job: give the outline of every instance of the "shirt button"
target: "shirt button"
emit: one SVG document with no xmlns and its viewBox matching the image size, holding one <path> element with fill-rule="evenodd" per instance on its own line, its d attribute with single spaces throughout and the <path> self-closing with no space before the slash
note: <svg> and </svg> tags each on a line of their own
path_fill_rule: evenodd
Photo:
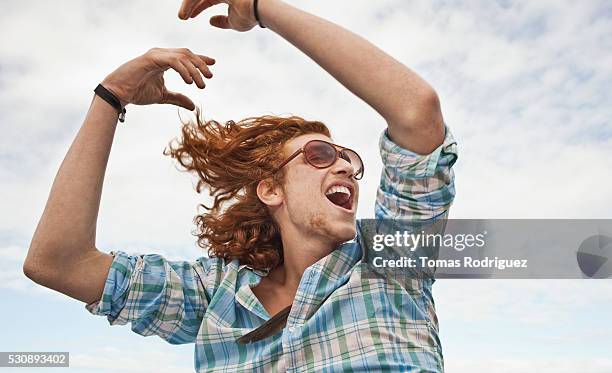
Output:
<svg viewBox="0 0 612 373">
<path fill-rule="evenodd" d="M 295 331 L 295 327 L 291 326 L 289 328 L 288 326 L 288 330 L 291 334 L 292 333 Z"/>
</svg>

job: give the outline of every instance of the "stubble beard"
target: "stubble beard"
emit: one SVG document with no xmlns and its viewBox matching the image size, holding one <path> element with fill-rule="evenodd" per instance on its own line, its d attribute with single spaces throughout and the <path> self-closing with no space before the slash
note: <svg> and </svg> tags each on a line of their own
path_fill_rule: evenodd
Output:
<svg viewBox="0 0 612 373">
<path fill-rule="evenodd" d="M 327 216 L 323 214 L 319 213 L 313 213 L 308 220 L 311 231 L 317 235 L 321 235 L 328 239 L 333 247 L 332 246 L 333 250 L 343 243 L 352 239 L 354 236 L 348 237 L 340 237 L 339 233 L 334 231 L 334 222 L 330 222 Z"/>
</svg>

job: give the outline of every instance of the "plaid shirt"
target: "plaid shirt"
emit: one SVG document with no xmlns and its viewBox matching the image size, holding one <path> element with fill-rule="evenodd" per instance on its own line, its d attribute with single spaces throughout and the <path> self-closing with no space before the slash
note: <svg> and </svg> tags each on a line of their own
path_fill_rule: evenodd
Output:
<svg viewBox="0 0 612 373">
<path fill-rule="evenodd" d="M 251 290 L 263 274 L 239 263 L 203 257 L 195 261 L 169 261 L 156 254 L 132 256 L 120 251 L 111 253 L 114 257 L 101 300 L 85 306 L 91 314 L 107 316 L 110 325 L 123 325 L 130 322 L 133 331 L 144 336 L 157 335 L 172 344 L 195 343 L 195 367 L 198 372 L 210 371 L 221 372 L 250 371 L 263 372 L 286 371 L 296 372 L 311 371 L 337 372 L 352 371 L 443 372 L 443 360 L 431 287 L 433 279 L 411 280 L 409 284 L 382 277 L 363 276 L 367 269 L 362 257 L 359 220 L 357 237 L 307 268 L 302 277 L 285 329 L 273 337 L 247 345 L 237 344 L 235 340 L 264 323 L 270 316 Z M 374 212 L 377 219 L 408 219 L 417 221 L 445 218 L 455 193 L 452 167 L 457 157 L 457 146 L 448 128 L 444 143 L 429 155 L 419 155 L 401 148 L 390 140 L 386 131 L 381 135 L 380 148 L 384 166 Z"/>
</svg>

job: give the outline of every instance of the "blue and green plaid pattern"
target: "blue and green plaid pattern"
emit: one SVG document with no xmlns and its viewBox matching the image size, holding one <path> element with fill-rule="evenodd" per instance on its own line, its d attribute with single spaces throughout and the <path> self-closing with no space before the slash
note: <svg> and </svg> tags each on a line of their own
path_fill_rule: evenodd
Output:
<svg viewBox="0 0 612 373">
<path fill-rule="evenodd" d="M 264 323 L 270 317 L 250 288 L 259 282 L 261 274 L 236 261 L 228 262 L 215 258 L 201 258 L 194 262 L 169 261 L 158 255 L 132 256 L 120 251 L 112 253 L 114 258 L 101 300 L 86 306 L 92 314 L 106 316 L 112 325 L 123 325 L 131 321 L 131 329 L 141 335 L 157 335 L 173 344 L 195 342 L 195 367 L 197 371 L 233 372 L 238 371 L 273 372 L 279 371 L 302 372 L 306 371 L 337 372 L 352 371 L 443 372 L 443 360 L 432 293 L 432 280 L 415 280 L 408 286 L 393 279 L 365 275 L 368 266 L 362 262 L 361 225 L 358 220 L 358 236 L 306 269 L 301 280 L 284 332 L 262 341 L 246 345 L 236 344 L 236 339 Z M 457 157 L 456 144 L 448 128 L 444 143 L 429 155 L 418 155 L 399 147 L 390 140 L 386 132 L 381 136 L 380 147 L 384 165 L 375 210 L 377 219 L 408 219 L 416 221 L 445 218 L 455 193 L 452 167 Z"/>
</svg>

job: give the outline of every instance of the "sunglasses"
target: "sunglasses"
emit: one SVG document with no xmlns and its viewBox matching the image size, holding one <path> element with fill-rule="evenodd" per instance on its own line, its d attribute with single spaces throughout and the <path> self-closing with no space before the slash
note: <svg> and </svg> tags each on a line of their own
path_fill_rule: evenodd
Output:
<svg viewBox="0 0 612 373">
<path fill-rule="evenodd" d="M 354 172 L 353 176 L 356 180 L 360 180 L 363 176 L 364 172 L 364 166 L 361 157 L 355 151 L 321 140 L 310 140 L 303 147 L 299 149 L 283 162 L 275 171 L 275 173 L 300 154 L 303 153 L 306 161 L 312 166 L 319 169 L 327 168 L 331 166 L 340 158 L 346 161 L 353 166 Z"/>
</svg>

